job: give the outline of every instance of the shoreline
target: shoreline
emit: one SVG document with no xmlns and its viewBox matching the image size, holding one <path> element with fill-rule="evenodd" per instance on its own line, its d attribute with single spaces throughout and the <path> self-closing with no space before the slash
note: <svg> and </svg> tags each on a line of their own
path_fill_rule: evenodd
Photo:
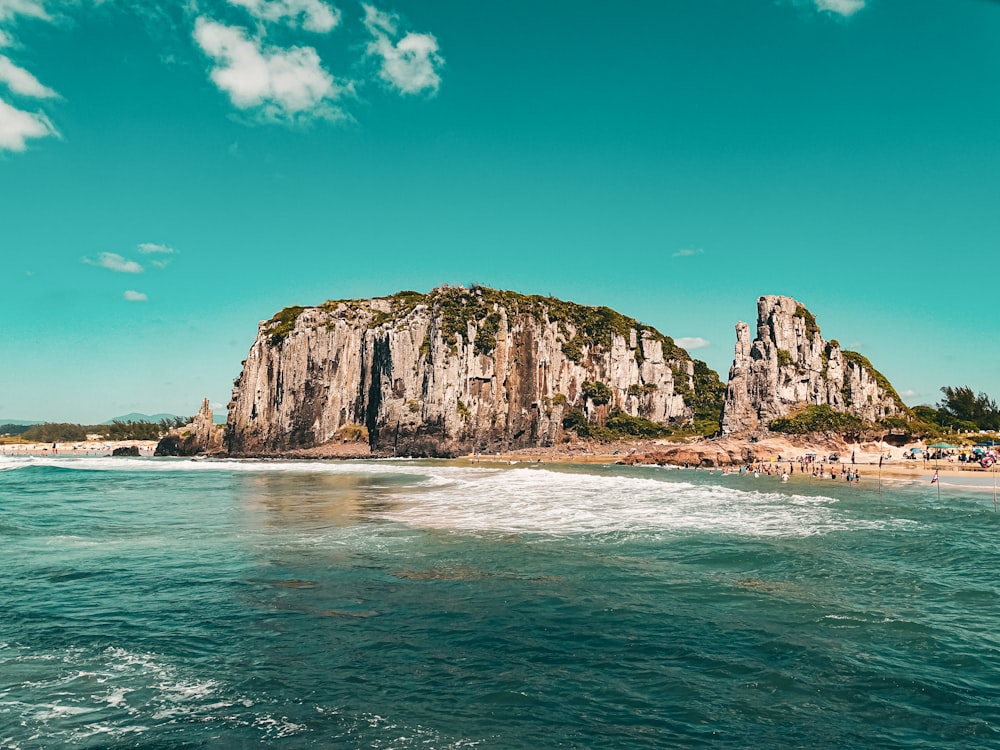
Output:
<svg viewBox="0 0 1000 750">
<path fill-rule="evenodd" d="M 840 480 L 849 469 L 860 472 L 863 480 L 875 479 L 880 473 L 883 480 L 930 480 L 936 471 L 942 479 L 981 478 L 985 487 L 997 469 L 985 469 L 977 464 L 963 464 L 954 459 L 912 460 L 901 458 L 915 443 L 897 447 L 874 443 L 848 444 L 837 438 L 814 440 L 769 437 L 756 442 L 731 438 L 720 438 L 678 443 L 656 440 L 644 440 L 603 443 L 576 441 L 557 446 L 455 456 L 448 459 L 464 465 L 497 464 L 656 465 L 711 471 L 729 470 L 751 464 L 778 476 L 791 468 L 791 476 L 810 476 L 813 469 L 821 470 L 828 482 L 831 468 L 835 468 Z M 86 441 L 50 444 L 32 443 L 12 443 L 0 445 L 0 457 L 110 457 L 116 448 L 137 447 L 141 457 L 152 457 L 158 441 L 125 440 L 121 441 Z M 355 444 L 327 446 L 269 454 L 238 456 L 219 455 L 214 457 L 278 460 L 353 460 L 389 459 L 393 456 L 374 454 L 364 445 Z M 839 454 L 839 461 L 828 460 L 833 452 Z M 741 461 L 732 461 L 738 455 L 746 458 Z M 716 459 L 731 459 L 724 463 Z"/>
<path fill-rule="evenodd" d="M 0 456 L 11 457 L 24 456 L 43 457 L 101 457 L 106 456 L 110 457 L 115 449 L 137 447 L 142 457 L 152 456 L 159 441 L 139 440 L 124 440 L 120 441 L 78 441 L 62 443 L 14 443 L 0 444 Z"/>
</svg>

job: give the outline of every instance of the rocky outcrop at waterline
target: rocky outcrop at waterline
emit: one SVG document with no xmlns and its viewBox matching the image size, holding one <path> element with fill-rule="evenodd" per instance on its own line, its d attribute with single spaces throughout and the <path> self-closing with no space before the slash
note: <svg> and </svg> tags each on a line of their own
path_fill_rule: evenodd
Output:
<svg viewBox="0 0 1000 750">
<path fill-rule="evenodd" d="M 799 302 L 790 297 L 763 296 L 758 299 L 757 333 L 751 342 L 749 325 L 741 321 L 736 325 L 737 341 L 723 408 L 722 434 L 748 434 L 765 429 L 774 419 L 792 414 L 810 405 L 824 405 L 872 423 L 908 412 L 906 407 L 888 380 L 861 354 L 842 349 L 836 340 L 825 341 L 813 315 Z"/>
<path fill-rule="evenodd" d="M 214 416 L 207 398 L 203 400 L 199 411 L 188 425 L 177 428 L 172 428 L 160 439 L 154 452 L 154 456 L 191 456 L 223 452 L 223 426 L 214 424 Z"/>
<path fill-rule="evenodd" d="M 611 414 L 623 414 L 656 424 L 681 424 L 692 419 L 698 391 L 695 361 L 668 336 L 608 308 L 584 306 L 556 299 L 481 288 L 441 287 L 427 294 L 404 292 L 380 299 L 331 301 L 315 307 L 290 307 L 262 323 L 233 391 L 227 427 L 228 449 L 234 455 L 273 454 L 339 443 L 348 435 L 365 429 L 373 454 L 442 456 L 553 445 L 562 438 L 563 420 L 571 416 L 601 425 Z M 699 362 L 699 378 L 707 371 L 718 384 L 716 375 Z"/>
</svg>

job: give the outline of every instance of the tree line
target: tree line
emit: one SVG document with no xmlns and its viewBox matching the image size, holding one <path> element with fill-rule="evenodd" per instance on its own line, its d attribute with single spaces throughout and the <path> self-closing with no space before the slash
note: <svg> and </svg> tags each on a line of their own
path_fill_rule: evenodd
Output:
<svg viewBox="0 0 1000 750">
<path fill-rule="evenodd" d="M 74 423 L 48 423 L 27 426 L 21 425 L 0 425 L 0 433 L 15 436 L 26 442 L 46 443 L 61 442 L 81 442 L 87 439 L 87 435 L 100 434 L 101 439 L 117 441 L 130 440 L 157 440 L 171 428 L 179 428 L 191 422 L 193 418 L 185 417 L 176 417 L 155 422 L 114 420 L 111 424 L 85 425 Z"/>
</svg>

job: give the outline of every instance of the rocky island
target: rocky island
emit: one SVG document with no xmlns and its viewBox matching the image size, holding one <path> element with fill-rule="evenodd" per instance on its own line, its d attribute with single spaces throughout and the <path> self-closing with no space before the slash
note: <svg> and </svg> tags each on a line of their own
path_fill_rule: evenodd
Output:
<svg viewBox="0 0 1000 750">
<path fill-rule="evenodd" d="M 637 428 L 690 423 L 695 417 L 699 394 L 712 389 L 722 394 L 717 374 L 661 332 L 605 307 L 590 307 L 552 298 L 484 288 L 440 287 L 428 293 L 404 292 L 376 299 L 331 301 L 315 307 L 289 307 L 261 325 L 232 393 L 227 429 L 228 450 L 235 455 L 276 454 L 366 438 L 373 455 L 445 456 L 551 446 L 561 438 L 565 423 L 604 425 L 609 419 L 628 420 Z"/>
<path fill-rule="evenodd" d="M 734 359 L 727 384 L 667 335 L 611 309 L 481 287 L 442 287 L 423 293 L 406 291 L 373 299 L 329 301 L 313 307 L 290 306 L 262 323 L 233 390 L 226 430 L 226 450 L 233 456 L 414 456 L 447 457 L 480 453 L 543 452 L 581 437 L 623 441 L 660 440 L 656 459 L 711 464 L 736 463 L 747 459 L 747 444 L 777 433 L 801 433 L 819 417 L 859 433 L 912 416 L 890 383 L 865 357 L 824 339 L 814 316 L 794 297 L 762 296 L 757 301 L 756 335 L 751 341 L 749 324 L 737 323 Z"/>
<path fill-rule="evenodd" d="M 774 419 L 787 416 L 810 406 L 826 405 L 874 424 L 909 411 L 889 381 L 860 353 L 842 349 L 838 341 L 823 339 L 815 317 L 799 302 L 791 297 L 761 296 L 757 303 L 756 338 L 751 342 L 749 325 L 742 321 L 736 324 L 737 339 L 734 360 L 730 371 L 721 423 L 722 434 L 747 434 L 766 429 Z"/>
</svg>

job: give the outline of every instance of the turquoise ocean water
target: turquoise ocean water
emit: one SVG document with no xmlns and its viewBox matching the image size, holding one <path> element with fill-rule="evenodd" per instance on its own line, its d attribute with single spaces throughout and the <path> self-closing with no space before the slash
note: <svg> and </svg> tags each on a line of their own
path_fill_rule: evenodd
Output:
<svg viewBox="0 0 1000 750">
<path fill-rule="evenodd" d="M 286 463 L 139 459 L 0 459 L 0 748 L 316 748 L 647 748 L 680 747 L 939 748 L 1000 746 L 1000 524 L 990 493 L 951 485 L 895 484 L 878 494 L 872 479 L 858 485 L 796 477 L 791 481 L 637 467 L 461 466 L 444 462 Z"/>
</svg>

